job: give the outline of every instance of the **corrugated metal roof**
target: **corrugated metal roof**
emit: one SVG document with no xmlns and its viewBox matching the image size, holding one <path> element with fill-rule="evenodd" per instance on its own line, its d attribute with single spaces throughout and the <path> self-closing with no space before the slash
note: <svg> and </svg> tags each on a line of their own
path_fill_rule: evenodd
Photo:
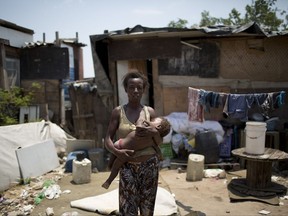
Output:
<svg viewBox="0 0 288 216">
<path fill-rule="evenodd" d="M 202 27 L 197 28 L 197 27 L 189 29 L 187 28 L 173 28 L 169 27 L 157 28 L 143 27 L 145 26 L 137 25 L 132 28 L 127 28 L 122 30 L 110 31 L 111 32 L 106 31 L 103 35 L 106 35 L 109 39 L 116 40 L 123 40 L 140 38 L 167 37 L 195 38 L 199 37 L 203 38 L 208 37 L 238 37 L 249 36 L 268 37 L 280 35 L 286 35 L 288 32 L 265 32 L 256 22 L 251 22 L 247 24 L 240 26 L 228 26 L 222 25 Z"/>
<path fill-rule="evenodd" d="M 56 42 L 44 42 L 38 41 L 36 42 L 30 42 L 25 43 L 25 48 L 42 47 L 51 46 L 49 47 L 53 46 L 56 46 Z M 79 47 L 84 47 L 88 45 L 81 43 L 77 42 L 77 40 L 75 39 L 60 39 L 61 42 L 65 44 L 72 45 Z"/>
<path fill-rule="evenodd" d="M 76 46 L 83 47 L 87 46 L 87 44 L 81 43 L 78 42 L 78 39 L 60 39 L 63 43 L 67 44 L 71 44 Z"/>
</svg>

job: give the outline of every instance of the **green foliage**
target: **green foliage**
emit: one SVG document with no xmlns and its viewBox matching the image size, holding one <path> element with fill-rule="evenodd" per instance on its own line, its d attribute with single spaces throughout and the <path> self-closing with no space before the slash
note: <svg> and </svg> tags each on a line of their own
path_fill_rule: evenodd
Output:
<svg viewBox="0 0 288 216">
<path fill-rule="evenodd" d="M 176 21 L 171 21 L 168 25 L 168 27 L 177 28 L 184 28 L 188 27 L 186 26 L 188 23 L 188 21 L 183 19 L 178 18 L 178 21 L 174 22 Z"/>
<path fill-rule="evenodd" d="M 278 31 L 281 26 L 285 28 L 283 24 L 284 20 L 277 18 L 277 11 L 283 16 L 286 12 L 286 11 L 278 9 L 275 5 L 277 0 L 252 0 L 251 5 L 246 5 L 245 10 L 246 8 L 246 13 L 242 19 L 240 14 L 234 7 L 231 11 L 228 18 L 220 18 L 210 17 L 208 12 L 202 14 L 202 18 L 200 22 L 200 26 L 205 26 L 218 24 L 231 25 L 242 25 L 252 21 L 258 23 L 264 30 L 269 31 Z"/>
<path fill-rule="evenodd" d="M 13 87 L 9 90 L 6 90 L 0 89 L 0 126 L 16 124 L 18 124 L 18 122 L 19 110 L 21 106 L 27 106 L 31 105 L 31 101 L 33 100 L 33 91 L 31 91 L 26 94 L 24 94 L 24 90 L 22 88 L 18 87 Z M 33 83 L 32 85 L 32 89 L 35 89 L 40 87 L 41 86 L 37 83 Z"/>
<path fill-rule="evenodd" d="M 277 8 L 274 7 L 275 3 L 278 0 L 252 0 L 252 4 L 246 6 L 246 10 L 245 19 L 244 17 L 245 22 L 252 21 L 257 22 L 263 28 L 267 31 L 278 31 L 278 30 L 280 26 L 283 22 L 283 20 L 277 18 L 277 11 L 281 11 L 276 7 Z"/>
<path fill-rule="evenodd" d="M 226 18 L 221 18 L 220 17 L 219 22 L 225 24 L 223 25 L 234 26 L 241 25 L 245 24 L 245 22 L 242 18 L 241 20 L 241 13 L 239 13 L 234 7 L 229 14 L 229 18 L 225 19 Z"/>
<path fill-rule="evenodd" d="M 206 26 L 221 25 L 236 26 L 243 25 L 252 21 L 257 23 L 266 31 L 271 31 L 288 30 L 288 16 L 285 10 L 280 9 L 275 6 L 276 0 L 251 0 L 251 4 L 245 6 L 246 13 L 242 17 L 240 12 L 239 12 L 234 7 L 229 14 L 228 18 L 224 18 L 220 17 L 221 18 L 210 16 L 209 12 L 204 10 L 201 14 L 201 18 L 199 26 Z M 187 20 L 183 20 L 179 18 L 176 22 L 172 21 L 167 25 L 170 27 L 177 27 L 184 28 L 188 24 Z M 277 13 L 278 14 L 285 19 L 283 20 L 277 17 Z"/>
<path fill-rule="evenodd" d="M 217 18 L 213 17 L 211 17 L 209 12 L 205 10 L 201 13 L 202 18 L 200 22 L 200 26 L 211 26 L 215 25 L 221 21 Z"/>
</svg>

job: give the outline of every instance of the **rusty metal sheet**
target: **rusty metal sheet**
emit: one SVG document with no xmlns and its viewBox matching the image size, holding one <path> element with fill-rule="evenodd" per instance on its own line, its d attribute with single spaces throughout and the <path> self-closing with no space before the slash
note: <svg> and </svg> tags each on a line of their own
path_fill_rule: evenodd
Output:
<svg viewBox="0 0 288 216">
<path fill-rule="evenodd" d="M 151 59 L 155 58 L 159 59 L 177 57 L 181 57 L 181 44 L 179 38 L 155 38 L 151 39 L 143 39 L 123 40 L 111 41 L 109 44 L 109 54 L 110 60 L 114 61 L 121 60 Z"/>
</svg>

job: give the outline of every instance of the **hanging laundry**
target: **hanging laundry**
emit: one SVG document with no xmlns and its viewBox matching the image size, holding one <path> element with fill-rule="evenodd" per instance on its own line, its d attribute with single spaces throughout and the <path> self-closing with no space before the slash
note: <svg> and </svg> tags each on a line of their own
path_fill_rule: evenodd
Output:
<svg viewBox="0 0 288 216">
<path fill-rule="evenodd" d="M 203 122 L 204 120 L 204 112 L 203 105 L 202 107 L 199 103 L 199 89 L 194 89 L 196 88 L 189 87 L 188 92 L 188 117 L 189 121 L 194 121 Z"/>
<path fill-rule="evenodd" d="M 275 109 L 279 108 L 284 104 L 285 96 L 285 91 L 279 91 L 281 92 L 276 92 L 268 93 L 266 100 L 260 105 L 260 106 L 263 111 L 263 112 L 267 119 L 268 118 L 270 113 L 274 111 Z"/>
<path fill-rule="evenodd" d="M 206 91 L 202 89 L 200 89 L 199 92 L 199 104 L 203 106 L 205 112 L 210 112 L 210 108 L 218 108 L 224 104 L 225 100 L 223 100 L 225 96 L 226 99 L 226 95 L 225 93 L 221 93 L 210 91 Z"/>
<path fill-rule="evenodd" d="M 226 103 L 224 107 L 223 112 L 227 118 L 228 117 L 238 119 L 242 121 L 247 121 L 248 119 L 248 110 L 253 106 L 251 105 L 256 104 L 256 106 L 261 106 L 264 102 L 268 96 L 268 94 L 266 93 L 257 93 L 253 94 L 229 94 L 227 98 Z"/>
<path fill-rule="evenodd" d="M 276 109 L 280 107 L 284 104 L 285 99 L 285 95 L 286 95 L 285 91 L 280 91 L 282 92 L 275 93 L 274 92 L 273 97 L 276 96 L 276 103 L 273 104 L 273 108 Z"/>
<path fill-rule="evenodd" d="M 189 87 L 188 92 L 188 111 L 189 121 L 195 121 L 204 122 L 204 112 L 210 112 L 210 108 L 216 108 L 223 107 L 223 113 L 224 117 L 234 118 L 243 121 L 248 121 L 248 110 L 253 106 L 259 107 L 262 115 L 268 117 L 270 112 L 278 108 L 284 104 L 286 92 L 284 91 L 269 93 L 236 94 L 221 93 L 199 89 Z"/>
</svg>

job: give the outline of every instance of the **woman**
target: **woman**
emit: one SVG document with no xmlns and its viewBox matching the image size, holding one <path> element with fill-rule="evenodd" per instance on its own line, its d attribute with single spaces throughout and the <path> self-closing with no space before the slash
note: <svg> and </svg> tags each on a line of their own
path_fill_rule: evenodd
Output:
<svg viewBox="0 0 288 216">
<path fill-rule="evenodd" d="M 119 187 L 119 211 L 122 216 L 134 215 L 138 215 L 138 209 L 143 216 L 153 215 L 155 203 L 158 184 L 159 168 L 159 159 L 154 148 L 152 147 L 148 147 L 138 152 L 137 155 L 130 156 L 133 152 L 132 150 L 124 149 L 118 149 L 114 147 L 113 142 L 117 131 L 117 139 L 126 137 L 131 131 L 136 130 L 137 136 L 152 136 L 158 131 L 152 127 L 140 128 L 142 127 L 136 127 L 137 120 L 141 119 L 150 120 L 156 117 L 154 109 L 148 106 L 143 106 L 141 103 L 141 99 L 146 87 L 148 87 L 148 82 L 146 77 L 140 72 L 128 72 L 123 78 L 123 85 L 128 97 L 128 103 L 117 107 L 113 109 L 105 139 L 105 144 L 108 150 L 113 154 L 121 161 L 130 161 L 133 157 L 135 162 L 127 162 L 122 166 L 119 174 L 120 178 Z M 136 141 L 134 145 L 138 145 Z"/>
<path fill-rule="evenodd" d="M 137 136 L 135 131 L 130 132 L 125 138 L 121 138 L 114 143 L 114 147 L 118 149 L 128 149 L 133 150 L 136 155 L 138 151 L 144 149 L 147 147 L 152 146 L 157 153 L 159 158 L 162 158 L 162 154 L 160 149 L 158 145 L 163 142 L 163 137 L 167 135 L 171 131 L 171 126 L 168 120 L 163 117 L 158 117 L 153 119 L 153 120 L 149 122 L 145 120 L 140 122 L 136 124 L 136 128 L 139 127 L 149 127 L 147 126 L 155 127 L 158 132 L 153 137 L 149 136 L 143 136 L 141 137 Z M 126 161 L 123 164 L 123 161 L 119 160 L 112 154 L 110 157 L 109 164 L 111 168 L 111 172 L 109 176 L 106 181 L 101 186 L 108 189 L 113 180 L 117 177 L 121 167 Z M 137 161 L 137 157 L 135 160 L 135 154 L 132 162 Z M 137 145 L 134 145 L 136 141 Z"/>
</svg>

